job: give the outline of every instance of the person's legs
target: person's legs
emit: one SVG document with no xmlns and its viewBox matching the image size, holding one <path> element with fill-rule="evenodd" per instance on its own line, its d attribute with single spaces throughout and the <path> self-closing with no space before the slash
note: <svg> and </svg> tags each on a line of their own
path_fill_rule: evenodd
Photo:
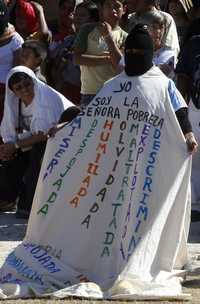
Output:
<svg viewBox="0 0 200 304">
<path fill-rule="evenodd" d="M 44 153 L 46 145 L 46 143 L 40 143 L 34 145 L 30 152 L 29 158 L 29 162 L 24 176 L 24 185 L 22 191 L 20 195 L 18 204 L 17 209 L 18 209 L 16 215 L 17 217 L 21 217 L 28 218 L 32 205 L 32 203 L 37 183 L 41 166 L 42 160 Z"/>
<path fill-rule="evenodd" d="M 23 185 L 23 177 L 27 164 L 27 153 L 19 153 L 13 160 L 7 161 L 1 161 L 0 166 L 0 211 L 7 211 L 13 207 L 15 206 L 15 204 L 17 197 L 18 197 Z"/>
</svg>

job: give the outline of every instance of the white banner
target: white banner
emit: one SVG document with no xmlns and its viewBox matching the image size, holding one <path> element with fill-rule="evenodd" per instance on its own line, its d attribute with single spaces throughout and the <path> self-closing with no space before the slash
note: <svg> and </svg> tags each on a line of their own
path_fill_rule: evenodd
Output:
<svg viewBox="0 0 200 304">
<path fill-rule="evenodd" d="M 183 298 L 179 277 L 174 277 L 187 261 L 186 239 L 188 231 L 189 211 L 188 198 L 191 160 L 188 155 L 184 138 L 171 105 L 167 91 L 168 79 L 155 67 L 139 78 L 128 77 L 123 73 L 106 84 L 86 110 L 69 125 L 58 132 L 55 138 L 49 140 L 41 170 L 26 236 L 23 242 L 9 255 L 0 271 L 0 297 L 42 296 L 49 294 L 55 297 L 62 297 L 70 295 L 99 298 L 149 299 L 154 298 Z"/>
</svg>

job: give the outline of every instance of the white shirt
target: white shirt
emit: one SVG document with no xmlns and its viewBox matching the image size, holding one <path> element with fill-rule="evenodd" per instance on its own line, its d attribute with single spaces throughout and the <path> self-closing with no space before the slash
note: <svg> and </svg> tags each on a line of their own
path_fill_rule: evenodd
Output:
<svg viewBox="0 0 200 304">
<path fill-rule="evenodd" d="M 33 114 L 33 103 L 29 104 L 31 105 L 25 106 L 25 105 L 22 101 L 21 104 L 21 124 L 22 128 L 29 131 L 30 129 L 31 122 Z"/>
<path fill-rule="evenodd" d="M 16 32 L 9 43 L 5 45 L 0 47 L 0 83 L 5 83 L 6 81 L 7 75 L 11 68 L 12 68 L 13 62 L 13 55 L 16 50 L 20 48 L 24 41 L 22 37 Z"/>
<path fill-rule="evenodd" d="M 153 58 L 153 62 L 155 65 L 166 64 L 172 63 L 175 68 L 175 51 L 171 49 L 163 47 L 154 52 Z"/>
</svg>

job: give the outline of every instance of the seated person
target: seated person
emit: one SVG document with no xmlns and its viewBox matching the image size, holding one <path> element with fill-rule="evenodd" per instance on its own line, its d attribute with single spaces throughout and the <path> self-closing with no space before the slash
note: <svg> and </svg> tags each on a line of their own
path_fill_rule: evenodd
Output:
<svg viewBox="0 0 200 304">
<path fill-rule="evenodd" d="M 48 131 L 57 124 L 64 110 L 74 105 L 59 93 L 36 78 L 35 74 L 28 68 L 23 66 L 19 66 L 12 69 L 9 74 L 7 79 L 6 92 L 5 107 L 3 119 L 1 125 L 1 135 L 3 139 L 3 143 L 0 147 L 0 158 L 3 162 L 0 172 L 0 210 L 2 211 L 14 206 L 17 198 L 19 199 L 18 204 L 18 211 L 17 215 L 21 217 L 29 215 L 40 169 L 41 161 L 44 152 Z"/>
</svg>

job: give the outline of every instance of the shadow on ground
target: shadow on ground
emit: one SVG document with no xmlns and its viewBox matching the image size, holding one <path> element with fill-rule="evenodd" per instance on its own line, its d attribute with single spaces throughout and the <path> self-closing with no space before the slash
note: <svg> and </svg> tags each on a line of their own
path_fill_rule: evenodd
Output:
<svg viewBox="0 0 200 304">
<path fill-rule="evenodd" d="M 183 286 L 186 288 L 192 288 L 199 289 L 200 285 L 200 279 L 199 277 L 194 279 L 189 279 L 183 283 Z"/>
<path fill-rule="evenodd" d="M 0 241 L 20 241 L 24 238 L 27 226 L 27 220 L 21 219 L 17 219 L 15 216 L 15 212 L 9 212 L 7 213 L 0 213 Z"/>
</svg>

